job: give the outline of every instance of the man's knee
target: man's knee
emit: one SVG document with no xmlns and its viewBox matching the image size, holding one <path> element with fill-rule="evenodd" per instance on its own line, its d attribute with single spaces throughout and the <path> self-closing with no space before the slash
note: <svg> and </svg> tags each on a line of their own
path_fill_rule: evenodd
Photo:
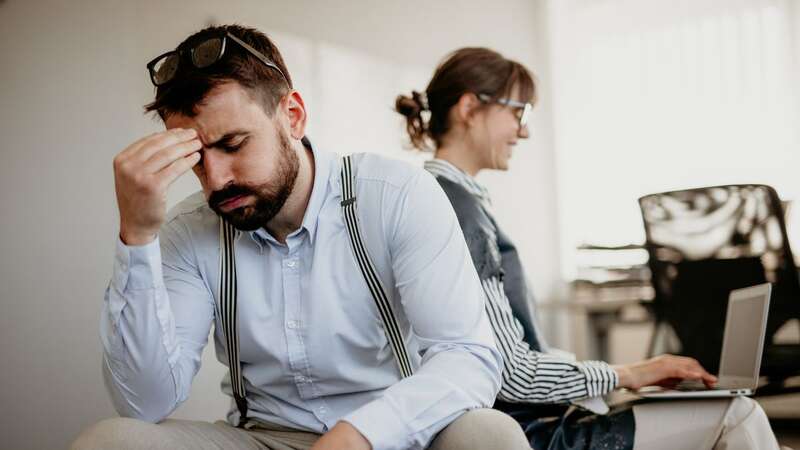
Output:
<svg viewBox="0 0 800 450">
<path fill-rule="evenodd" d="M 70 450 L 122 449 L 135 448 L 136 438 L 140 439 L 146 432 L 149 427 L 153 427 L 155 425 L 134 419 L 126 418 L 110 418 L 101 421 L 84 430 L 72 444 Z"/>
<path fill-rule="evenodd" d="M 531 449 L 529 444 L 520 425 L 511 417 L 499 411 L 491 409 L 476 409 L 465 413 L 443 430 L 439 434 L 431 445 L 430 450 L 495 450 L 504 450 Z"/>
</svg>

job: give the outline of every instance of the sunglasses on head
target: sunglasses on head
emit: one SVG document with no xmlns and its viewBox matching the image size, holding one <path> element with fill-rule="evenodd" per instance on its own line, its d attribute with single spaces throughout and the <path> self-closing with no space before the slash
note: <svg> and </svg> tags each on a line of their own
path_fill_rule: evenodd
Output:
<svg viewBox="0 0 800 450">
<path fill-rule="evenodd" d="M 236 43 L 267 66 L 277 71 L 288 83 L 288 79 L 275 63 L 260 52 L 228 31 L 220 31 L 220 32 L 204 36 L 174 50 L 165 53 L 153 59 L 147 65 L 152 83 L 157 87 L 165 85 L 174 79 L 181 63 L 190 62 L 196 69 L 202 69 L 210 66 L 222 59 L 231 40 Z"/>
<path fill-rule="evenodd" d="M 505 98 L 492 99 L 491 95 L 485 94 L 480 94 L 476 97 L 483 103 L 494 103 L 509 107 L 513 109 L 518 119 L 520 132 L 527 125 L 531 111 L 533 107 L 531 103 L 525 102 L 521 102 L 516 100 Z"/>
</svg>

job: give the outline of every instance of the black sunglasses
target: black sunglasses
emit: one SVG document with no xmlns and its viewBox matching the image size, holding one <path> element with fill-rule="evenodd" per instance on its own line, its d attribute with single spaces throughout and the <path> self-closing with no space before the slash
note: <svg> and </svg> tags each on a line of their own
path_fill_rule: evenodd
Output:
<svg viewBox="0 0 800 450">
<path fill-rule="evenodd" d="M 219 33 L 208 36 L 184 47 L 179 46 L 176 50 L 169 51 L 153 59 L 147 65 L 152 83 L 157 87 L 165 85 L 175 78 L 182 59 L 188 59 L 195 68 L 202 69 L 210 66 L 222 59 L 228 44 L 228 40 L 235 42 L 267 66 L 277 71 L 291 87 L 284 73 L 269 58 L 229 32 L 221 30 Z"/>
</svg>

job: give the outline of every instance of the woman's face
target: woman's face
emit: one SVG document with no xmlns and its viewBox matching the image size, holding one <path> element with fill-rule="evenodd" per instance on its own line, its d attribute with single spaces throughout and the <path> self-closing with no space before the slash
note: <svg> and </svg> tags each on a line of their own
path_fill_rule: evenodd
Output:
<svg viewBox="0 0 800 450">
<path fill-rule="evenodd" d="M 527 126 L 520 127 L 520 118 L 523 112 L 523 108 L 504 105 L 496 103 L 490 103 L 481 111 L 482 120 L 478 120 L 478 125 L 474 131 L 476 132 L 475 140 L 480 159 L 480 167 L 497 170 L 508 170 L 510 160 L 513 150 L 519 139 L 527 139 L 529 135 Z M 519 98 L 516 88 L 511 91 L 510 99 L 523 103 L 528 100 Z"/>
</svg>

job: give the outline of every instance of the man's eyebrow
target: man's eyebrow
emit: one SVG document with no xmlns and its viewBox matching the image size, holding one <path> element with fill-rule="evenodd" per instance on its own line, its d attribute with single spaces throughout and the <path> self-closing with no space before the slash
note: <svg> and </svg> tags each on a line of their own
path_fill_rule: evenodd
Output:
<svg viewBox="0 0 800 450">
<path fill-rule="evenodd" d="M 235 130 L 225 134 L 221 137 L 215 141 L 207 143 L 204 147 L 211 148 L 222 148 L 231 146 L 232 141 L 236 138 L 242 136 L 249 136 L 250 132 L 243 130 Z"/>
</svg>

